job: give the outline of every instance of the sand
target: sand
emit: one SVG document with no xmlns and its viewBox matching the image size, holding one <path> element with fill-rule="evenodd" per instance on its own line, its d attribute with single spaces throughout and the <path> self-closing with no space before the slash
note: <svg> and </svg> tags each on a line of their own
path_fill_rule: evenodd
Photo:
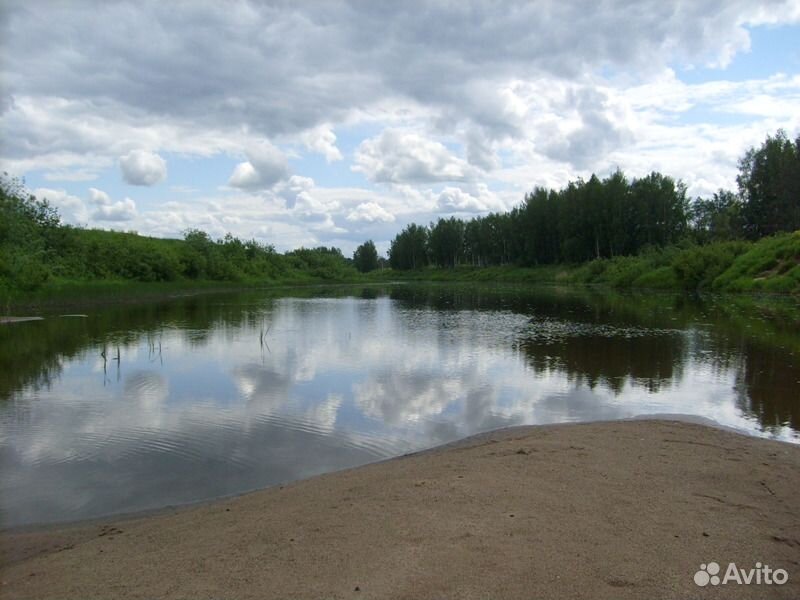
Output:
<svg viewBox="0 0 800 600">
<path fill-rule="evenodd" d="M 464 443 L 202 505 L 152 515 L 0 533 L 4 553 L 0 592 L 2 598 L 406 598 L 411 599 L 604 598 L 800 598 L 800 447 L 746 436 L 697 424 L 668 421 L 627 421 L 511 429 L 468 440 Z M 781 586 L 729 584 L 699 588 L 693 579 L 701 564 L 711 561 L 752 569 L 757 561 L 789 572 L 789 582 Z"/>
</svg>

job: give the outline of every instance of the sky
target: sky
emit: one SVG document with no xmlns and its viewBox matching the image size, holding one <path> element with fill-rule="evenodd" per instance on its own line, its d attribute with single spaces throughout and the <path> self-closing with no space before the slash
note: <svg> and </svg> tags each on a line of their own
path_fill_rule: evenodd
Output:
<svg viewBox="0 0 800 600">
<path fill-rule="evenodd" d="M 513 208 L 536 186 L 557 187 L 594 172 L 603 177 L 620 167 L 631 178 L 658 171 L 684 181 L 692 198 L 736 187 L 737 160 L 781 127 L 792 137 L 800 133 L 800 0 L 647 0 L 479 2 L 444 0 L 390 2 L 108 1 L 3 0 L 0 10 L 0 170 L 24 179 L 30 191 L 56 205 L 65 223 L 178 238 L 189 228 L 203 229 L 216 238 L 227 233 L 273 245 L 280 251 L 322 245 L 340 247 L 347 255 L 369 238 L 385 253 L 392 237 L 410 222 L 423 224 L 454 215 L 464 219 Z"/>
</svg>

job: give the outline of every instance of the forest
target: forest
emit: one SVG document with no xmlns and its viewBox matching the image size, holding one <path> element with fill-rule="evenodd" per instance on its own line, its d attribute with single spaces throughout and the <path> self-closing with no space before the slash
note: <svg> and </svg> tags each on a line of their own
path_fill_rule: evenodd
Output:
<svg viewBox="0 0 800 600">
<path fill-rule="evenodd" d="M 736 191 L 720 190 L 708 199 L 689 199 L 683 182 L 657 172 L 640 178 L 628 178 L 620 169 L 604 178 L 579 179 L 558 190 L 534 188 L 514 210 L 463 220 L 452 216 L 427 225 L 409 224 L 391 241 L 387 260 L 379 256 L 372 239 L 360 245 L 351 259 L 334 247 L 303 248 L 280 254 L 272 245 L 228 235 L 216 240 L 201 230 L 186 230 L 183 239 L 160 239 L 122 232 L 79 228 L 62 223 L 56 210 L 46 200 L 31 196 L 22 182 L 6 174 L 0 179 L 0 297 L 11 298 L 53 288 L 65 282 L 227 282 L 249 284 L 322 282 L 409 276 L 425 279 L 467 278 L 601 283 L 618 287 L 632 286 L 695 289 L 800 291 L 800 235 L 792 233 L 800 229 L 800 135 L 793 141 L 781 130 L 740 158 Z"/>
<path fill-rule="evenodd" d="M 766 139 L 760 148 L 752 148 L 739 160 L 738 191 L 720 190 L 710 198 L 689 200 L 683 183 L 656 172 L 641 178 L 629 179 L 619 170 L 602 180 L 593 174 L 588 180 L 579 179 L 558 190 L 536 188 L 525 197 L 521 205 L 506 213 L 495 213 L 465 221 L 453 217 L 440 219 L 428 226 L 411 223 L 393 239 L 389 252 L 389 261 L 392 269 L 416 269 L 430 264 L 438 267 L 510 265 L 527 266 L 582 263 L 593 260 L 627 256 L 680 243 L 702 245 L 710 243 L 760 239 L 767 236 L 800 229 L 800 135 L 792 142 L 782 130 Z"/>
</svg>

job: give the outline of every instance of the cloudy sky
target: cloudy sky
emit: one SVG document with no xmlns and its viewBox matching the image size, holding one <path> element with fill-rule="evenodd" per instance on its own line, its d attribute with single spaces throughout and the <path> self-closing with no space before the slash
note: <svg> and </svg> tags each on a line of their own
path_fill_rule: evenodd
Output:
<svg viewBox="0 0 800 600">
<path fill-rule="evenodd" d="M 177 237 L 188 228 L 258 239 L 284 250 L 304 245 L 337 245 L 347 253 L 370 237 L 385 251 L 389 240 L 409 221 L 424 223 L 449 214 L 464 217 L 512 208 L 535 186 L 560 186 L 577 177 L 621 168 L 631 177 L 657 170 L 685 180 L 693 197 L 735 186 L 736 162 L 743 151 L 782 127 L 792 136 L 800 132 L 800 0 L 649 0 L 485 2 L 452 1 L 354 2 L 124 2 L 4 0 L 0 9 L 0 166 L 56 205 L 67 223 Z"/>
</svg>

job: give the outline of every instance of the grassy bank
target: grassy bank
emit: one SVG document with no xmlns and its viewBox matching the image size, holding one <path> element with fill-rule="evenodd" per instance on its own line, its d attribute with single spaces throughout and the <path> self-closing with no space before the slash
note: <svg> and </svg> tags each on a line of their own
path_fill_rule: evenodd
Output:
<svg viewBox="0 0 800 600">
<path fill-rule="evenodd" d="M 3 296 L 0 314 L 7 314 L 24 309 L 30 309 L 109 304 L 110 303 L 133 303 L 160 299 L 174 296 L 240 289 L 249 286 L 241 282 L 197 281 L 186 280 L 165 282 L 143 282 L 132 280 L 116 280 L 51 280 L 34 291 L 6 290 Z"/>
<path fill-rule="evenodd" d="M 191 279 L 183 275 L 164 281 L 146 281 L 115 276 L 107 279 L 48 276 L 32 289 L 0 285 L 0 312 L 8 314 L 15 308 L 117 302 L 136 302 L 182 294 L 250 288 L 356 282 L 377 283 L 393 281 L 470 282 L 526 284 L 598 285 L 617 289 L 644 288 L 676 291 L 750 292 L 800 294 L 800 231 L 764 238 L 756 242 L 721 242 L 704 245 L 679 245 L 646 251 L 636 256 L 597 260 L 577 265 L 547 265 L 535 267 L 504 266 L 439 268 L 435 267 L 405 271 L 385 269 L 361 275 L 340 256 L 318 250 L 305 250 L 289 255 L 271 254 L 271 267 L 259 275 L 255 270 L 249 273 L 240 272 L 228 279 Z M 181 243 L 170 239 L 169 244 Z"/>
<path fill-rule="evenodd" d="M 674 246 L 642 253 L 638 256 L 592 261 L 570 272 L 569 280 L 574 282 L 602 284 L 620 288 L 631 287 L 695 291 L 793 293 L 800 293 L 800 231 L 763 238 L 756 242 L 721 242 L 698 246 Z"/>
<path fill-rule="evenodd" d="M 112 298 L 131 299 L 186 290 L 224 289 L 270 285 L 293 285 L 326 282 L 341 282 L 357 278 L 358 272 L 336 247 L 301 248 L 281 254 L 271 245 L 252 240 L 242 240 L 229 234 L 216 240 L 200 230 L 187 230 L 182 239 L 166 239 L 143 236 L 136 233 L 75 227 L 62 223 L 57 212 L 47 201 L 29 194 L 21 182 L 2 175 L 0 179 L 0 310 L 19 305 L 61 303 L 77 298 L 92 300 Z"/>
<path fill-rule="evenodd" d="M 407 281 L 450 281 L 475 282 L 589 284 L 618 288 L 642 288 L 681 291 L 800 293 L 800 231 L 761 239 L 756 242 L 718 242 L 705 245 L 685 244 L 644 251 L 640 255 L 597 260 L 577 265 L 548 265 L 536 267 L 519 267 L 515 266 L 481 267 L 460 266 L 450 269 L 432 267 L 408 271 L 383 270 L 369 274 L 367 280 L 378 281 L 398 280 Z"/>
<path fill-rule="evenodd" d="M 422 269 L 410 270 L 400 270 L 386 269 L 369 273 L 364 276 L 365 281 L 381 282 L 398 281 L 439 282 L 468 282 L 538 284 L 565 282 L 565 277 L 575 269 L 571 266 L 551 265 L 536 267 L 519 267 L 511 265 L 503 266 L 475 267 L 462 265 L 452 268 L 427 267 Z"/>
<path fill-rule="evenodd" d="M 194 280 L 178 280 L 163 282 L 144 282 L 133 280 L 51 280 L 34 291 L 5 290 L 0 299 L 0 315 L 46 308 L 64 308 L 72 306 L 82 306 L 137 303 L 181 296 L 264 288 L 299 287 L 352 283 L 360 280 L 358 276 L 326 278 L 311 276 L 301 272 L 287 277 L 264 279 L 251 279 L 234 281 Z"/>
</svg>

